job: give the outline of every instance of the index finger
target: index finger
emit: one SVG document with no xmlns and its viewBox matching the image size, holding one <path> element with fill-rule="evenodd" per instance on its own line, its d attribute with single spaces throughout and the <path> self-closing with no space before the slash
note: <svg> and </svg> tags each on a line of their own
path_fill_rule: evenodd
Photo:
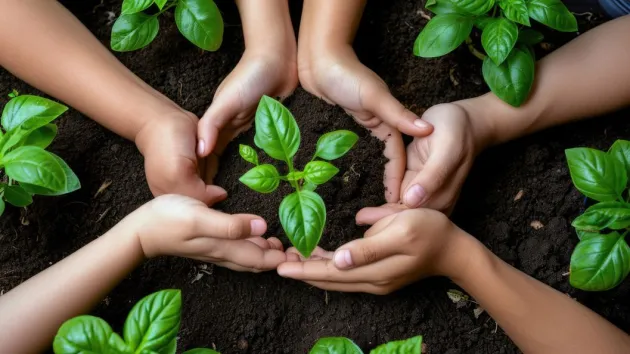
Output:
<svg viewBox="0 0 630 354">
<path fill-rule="evenodd" d="M 379 282 L 386 281 L 387 272 L 395 268 L 400 261 L 399 256 L 393 256 L 378 262 L 372 263 L 368 265 L 346 270 L 339 270 L 334 264 L 334 260 L 324 260 L 297 262 L 286 262 L 279 265 L 277 271 L 280 276 L 305 281 L 322 281 L 329 282 L 350 283 Z"/>
</svg>

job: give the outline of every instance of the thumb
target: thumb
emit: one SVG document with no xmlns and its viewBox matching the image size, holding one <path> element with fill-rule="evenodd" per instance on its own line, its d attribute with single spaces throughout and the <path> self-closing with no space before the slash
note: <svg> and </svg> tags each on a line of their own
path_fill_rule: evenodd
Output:
<svg viewBox="0 0 630 354">
<path fill-rule="evenodd" d="M 386 89 L 383 88 L 376 91 L 372 97 L 366 101 L 368 108 L 376 117 L 405 134 L 416 137 L 424 137 L 430 135 L 433 131 L 433 126 L 429 123 L 423 120 L 415 114 L 406 108 Z"/>
<path fill-rule="evenodd" d="M 238 114 L 237 110 L 238 106 L 228 101 L 215 98 L 215 99 L 209 108 L 200 120 L 198 124 L 198 137 L 197 154 L 201 157 L 207 157 L 214 149 L 218 140 L 220 131 L 230 119 Z"/>
<path fill-rule="evenodd" d="M 438 191 L 447 183 L 447 179 L 450 179 L 455 171 L 457 161 L 451 158 L 445 149 L 436 152 L 430 156 L 427 162 L 408 185 L 402 198 L 405 205 L 410 208 L 417 208 L 423 206 Z"/>
<path fill-rule="evenodd" d="M 212 209 L 200 207 L 194 216 L 195 220 L 195 234 L 207 237 L 236 240 L 239 239 L 245 239 L 258 236 L 262 236 L 267 230 L 267 225 L 264 219 L 258 216 L 250 214 L 238 214 L 232 215 L 223 213 Z"/>
<path fill-rule="evenodd" d="M 352 241 L 345 245 L 340 247 L 335 253 L 333 257 L 333 262 L 336 268 L 343 270 L 364 266 L 381 260 L 391 256 L 397 253 L 396 243 L 382 231 L 374 236 Z"/>
</svg>

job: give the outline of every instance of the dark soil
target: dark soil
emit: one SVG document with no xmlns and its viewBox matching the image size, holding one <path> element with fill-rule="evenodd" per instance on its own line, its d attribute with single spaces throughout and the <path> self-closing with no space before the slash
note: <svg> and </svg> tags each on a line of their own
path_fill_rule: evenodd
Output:
<svg viewBox="0 0 630 354">
<path fill-rule="evenodd" d="M 427 279 L 389 296 L 329 293 L 279 277 L 273 272 L 259 275 L 237 273 L 209 265 L 210 274 L 193 283 L 201 264 L 183 259 L 166 258 L 149 261 L 120 284 L 94 311 L 120 330 L 128 309 L 140 298 L 162 288 L 181 288 L 185 299 L 180 348 L 215 347 L 223 353 L 304 353 L 321 336 L 349 336 L 366 350 L 387 341 L 424 334 L 429 353 L 515 353 L 519 350 L 485 313 L 476 320 L 471 307 L 458 310 L 445 294 L 454 285 L 445 279 Z M 589 294 L 571 289 L 566 276 L 571 253 L 577 241 L 569 223 L 583 208 L 583 199 L 571 185 L 563 150 L 574 146 L 609 147 L 616 139 L 630 136 L 626 112 L 554 129 L 489 150 L 478 159 L 461 197 L 454 220 L 503 259 L 536 278 L 572 296 L 626 331 L 630 330 L 630 280 L 609 292 Z M 58 198 L 39 198 L 25 211 L 10 207 L 0 221 L 0 290 L 7 291 L 96 238 L 152 196 L 145 182 L 142 160 L 134 145 L 112 134 L 73 110 L 60 119 L 59 135 L 51 149 L 64 158 L 77 173 L 84 187 L 78 192 Z M 386 80 L 394 94 L 406 105 L 418 113 L 435 104 L 475 96 L 485 92 L 479 63 L 463 49 L 441 59 L 423 60 L 410 55 L 414 39 L 426 22 L 420 15 L 421 1 L 392 0 L 369 3 L 355 46 L 361 59 Z M 297 163 L 302 166 L 320 134 L 339 128 L 355 130 L 362 138 L 353 152 L 336 162 L 342 172 L 320 191 L 329 209 L 329 218 L 322 245 L 333 248 L 361 235 L 364 230 L 354 225 L 354 214 L 362 207 L 383 203 L 381 143 L 371 138 L 338 108 L 332 107 L 299 89 L 287 102 L 302 130 L 302 148 Z M 236 64 L 244 48 L 238 16 L 232 1 L 219 1 L 227 25 L 223 48 L 218 53 L 201 53 L 178 34 L 172 19 L 162 18 L 159 38 L 145 50 L 118 56 L 124 63 L 147 82 L 196 114 L 202 114 L 219 84 Z M 224 211 L 258 213 L 268 220 L 271 233 L 281 233 L 276 211 L 282 196 L 290 190 L 285 186 L 268 198 L 251 192 L 236 180 L 248 167 L 238 156 L 236 143 L 225 152 L 217 183 L 227 189 L 232 198 L 220 205 Z M 118 13 L 121 1 L 75 0 L 64 2 L 106 46 L 109 40 L 108 10 Z M 13 87 L 24 93 L 39 93 L 4 71 L 0 71 L 0 104 L 6 103 L 6 95 Z M 103 194 L 93 196 L 105 181 L 114 182 Z M 295 24 L 299 22 L 300 4 L 292 2 Z M 553 47 L 572 37 L 568 36 L 552 36 Z M 248 132 L 236 141 L 252 143 L 253 133 Z M 597 13 L 590 23 L 581 22 L 581 29 L 591 28 L 598 18 Z M 529 224 L 539 220 L 545 227 L 535 231 Z M 513 201 L 518 191 L 523 190 L 522 200 Z M 450 78 L 451 69 L 458 86 Z"/>
</svg>

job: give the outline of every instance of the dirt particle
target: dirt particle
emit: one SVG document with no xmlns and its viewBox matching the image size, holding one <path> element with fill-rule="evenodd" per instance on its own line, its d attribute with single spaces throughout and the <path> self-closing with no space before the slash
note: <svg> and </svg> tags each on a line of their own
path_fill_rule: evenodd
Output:
<svg viewBox="0 0 630 354">
<path fill-rule="evenodd" d="M 530 223 L 530 226 L 536 230 L 539 230 L 543 228 L 544 226 L 545 225 L 541 222 L 537 220 L 535 220 Z"/>
</svg>

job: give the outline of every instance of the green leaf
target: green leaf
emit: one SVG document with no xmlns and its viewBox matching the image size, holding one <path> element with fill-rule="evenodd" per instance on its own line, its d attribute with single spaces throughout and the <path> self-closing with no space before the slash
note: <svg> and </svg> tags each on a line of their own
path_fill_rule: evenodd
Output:
<svg viewBox="0 0 630 354">
<path fill-rule="evenodd" d="M 627 175 L 630 175 L 630 141 L 622 140 L 617 140 L 611 147 L 608 153 L 621 162 L 624 167 L 626 171 Z"/>
<path fill-rule="evenodd" d="M 202 348 L 194 348 L 196 349 L 192 349 L 185 352 L 182 354 L 221 354 L 218 352 L 210 349 Z"/>
<path fill-rule="evenodd" d="M 505 61 L 515 45 L 518 37 L 518 27 L 512 22 L 503 18 L 497 18 L 486 26 L 482 33 L 482 42 L 483 48 L 496 65 L 500 65 Z"/>
<path fill-rule="evenodd" d="M 14 206 L 19 207 L 24 207 L 32 204 L 33 200 L 31 195 L 21 187 L 17 185 L 12 185 L 10 186 L 6 184 L 0 184 L 4 192 L 4 196 L 5 200 Z"/>
<path fill-rule="evenodd" d="M 425 7 L 430 11 L 437 15 L 461 12 L 453 3 L 447 0 L 441 0 L 438 2 L 435 1 L 431 2 L 427 1 Z"/>
<path fill-rule="evenodd" d="M 466 13 L 473 15 L 482 15 L 488 12 L 493 8 L 495 4 L 495 0 L 448 0 L 457 8 Z"/>
<path fill-rule="evenodd" d="M 341 337 L 328 337 L 326 338 L 322 338 L 317 341 L 314 346 L 310 351 L 309 354 L 363 354 L 363 351 L 351 340 L 347 338 Z"/>
<path fill-rule="evenodd" d="M 48 124 L 67 111 L 68 107 L 48 99 L 36 96 L 28 95 L 21 95 L 9 101 L 4 108 L 1 119 L 2 125 L 6 132 L 21 126 L 25 130 L 33 130 Z"/>
<path fill-rule="evenodd" d="M 67 321 L 60 327 L 54 339 L 53 346 L 54 353 L 59 354 L 126 354 L 132 352 L 123 341 L 118 334 L 114 333 L 111 327 L 103 320 L 99 318 L 91 316 L 78 316 Z"/>
<path fill-rule="evenodd" d="M 270 193 L 276 190 L 279 186 L 280 176 L 277 170 L 273 165 L 268 164 L 264 164 L 253 168 L 240 178 L 239 181 L 255 191 L 262 193 Z"/>
<path fill-rule="evenodd" d="M 323 184 L 327 182 L 339 172 L 338 168 L 328 162 L 324 161 L 311 161 L 305 166 L 304 173 L 304 178 L 307 182 L 319 185 Z"/>
<path fill-rule="evenodd" d="M 148 45 L 154 40 L 158 33 L 159 29 L 159 22 L 157 17 L 147 15 L 143 13 L 137 13 L 129 15 L 122 15 L 115 21 L 112 32 L 110 45 L 113 51 L 124 52 L 138 50 Z"/>
<path fill-rule="evenodd" d="M 177 350 L 177 337 L 171 341 L 168 345 L 158 352 L 158 354 L 176 354 Z"/>
<path fill-rule="evenodd" d="M 484 60 L 482 72 L 485 80 L 492 92 L 505 102 L 515 107 L 518 107 L 527 100 L 534 81 L 535 64 L 534 60 L 526 48 L 519 47 L 515 47 L 505 61 L 500 65 L 496 65 L 493 60 L 488 57 Z"/>
<path fill-rule="evenodd" d="M 416 39 L 414 46 L 414 55 L 426 58 L 438 57 L 449 53 L 462 44 L 471 33 L 474 19 L 473 18 L 457 14 L 446 14 L 442 15 L 438 15 L 431 19 Z"/>
<path fill-rule="evenodd" d="M 292 244 L 304 257 L 308 258 L 316 247 L 321 238 L 326 220 L 326 208 L 322 198 L 316 193 L 311 191 L 304 190 L 293 193 L 285 197 L 280 205 L 279 212 L 279 217 L 284 230 Z"/>
<path fill-rule="evenodd" d="M 575 229 L 576 233 L 580 241 L 581 240 L 585 240 L 594 237 L 599 237 L 600 235 L 600 233 L 599 232 L 595 232 L 583 230 L 581 230 Z"/>
<path fill-rule="evenodd" d="M 224 27 L 221 13 L 213 0 L 179 0 L 175 10 L 175 21 L 180 32 L 191 42 L 202 49 L 210 51 L 215 51 L 220 48 L 223 40 Z"/>
<path fill-rule="evenodd" d="M 137 13 L 142 11 L 150 7 L 154 2 L 154 0 L 123 0 L 121 12 L 122 15 L 129 15 Z"/>
<path fill-rule="evenodd" d="M 6 206 L 4 201 L 1 197 L 0 200 L 0 216 L 2 216 L 5 210 Z"/>
<path fill-rule="evenodd" d="M 411 354 L 422 354 L 422 344 L 423 336 L 417 336 L 415 337 L 404 340 L 390 342 L 386 344 L 381 345 L 371 351 L 370 354 L 396 354 L 400 353 Z"/>
<path fill-rule="evenodd" d="M 630 226 L 630 204 L 619 202 L 602 202 L 589 207 L 583 214 L 579 216 L 573 221 L 572 226 L 580 230 L 587 230 L 591 231 L 600 230 L 607 228 L 615 230 L 625 229 Z"/>
<path fill-rule="evenodd" d="M 247 145 L 240 144 L 239 147 L 239 153 L 242 158 L 246 161 L 251 163 L 257 166 L 259 163 L 257 152 L 251 147 Z"/>
<path fill-rule="evenodd" d="M 298 126 L 291 112 L 280 102 L 268 96 L 263 96 L 259 104 L 255 117 L 255 127 L 256 131 L 254 141 L 257 146 L 265 151 L 272 158 L 289 163 L 299 148 L 301 137 Z"/>
<path fill-rule="evenodd" d="M 304 178 L 304 172 L 302 171 L 296 171 L 292 172 L 289 172 L 286 177 L 288 181 L 298 181 Z"/>
<path fill-rule="evenodd" d="M 502 10 L 504 15 L 507 19 L 526 26 L 530 26 L 529 16 L 528 11 L 526 0 L 499 0 L 499 4 Z"/>
<path fill-rule="evenodd" d="M 316 147 L 315 156 L 329 161 L 334 160 L 343 156 L 356 144 L 359 138 L 358 135 L 353 132 L 346 130 L 339 130 L 330 132 L 323 135 L 319 138 Z"/>
<path fill-rule="evenodd" d="M 622 163 L 610 155 L 598 150 L 587 148 L 573 148 L 565 151 L 572 180 L 575 186 L 581 193 L 590 198 L 602 202 L 613 201 L 620 197 L 627 184 L 627 176 L 626 171 Z"/>
<path fill-rule="evenodd" d="M 560 0 L 529 0 L 527 4 L 529 16 L 533 19 L 553 29 L 563 32 L 575 32 L 578 30 L 577 21 L 575 17 Z"/>
<path fill-rule="evenodd" d="M 31 132 L 24 140 L 22 145 L 31 146 L 36 146 L 40 147 L 44 149 L 50 145 L 56 136 L 58 131 L 56 124 L 48 124 L 44 126 L 36 129 Z"/>
<path fill-rule="evenodd" d="M 588 291 L 604 291 L 613 288 L 622 282 L 627 276 L 630 271 L 630 248 L 623 237 L 616 232 L 611 234 L 588 238 L 579 242 L 571 257 L 570 276 L 570 282 L 573 287 Z"/>
<path fill-rule="evenodd" d="M 123 330 L 125 342 L 137 353 L 152 351 L 158 352 L 169 345 L 176 337 L 180 327 L 181 307 L 181 292 L 178 290 L 162 290 L 147 296 L 138 302 L 133 308 L 126 319 Z"/>
<path fill-rule="evenodd" d="M 38 147 L 30 146 L 23 146 L 11 152 L 2 159 L 2 162 L 5 166 L 5 173 L 10 177 L 19 182 L 46 188 L 55 191 L 65 190 L 67 186 L 66 175 L 64 170 L 57 160 L 54 155 Z"/>
<path fill-rule="evenodd" d="M 20 186 L 29 193 L 33 194 L 49 196 L 56 196 L 70 193 L 75 191 L 81 188 L 81 185 L 79 179 L 66 163 L 58 156 L 54 154 L 49 152 L 49 154 L 53 156 L 62 168 L 65 174 L 66 178 L 66 185 L 64 189 L 58 190 L 53 190 L 46 188 L 25 183 L 21 183 Z"/>
<path fill-rule="evenodd" d="M 517 42 L 520 43 L 528 45 L 534 45 L 540 43 L 544 38 L 543 34 L 535 30 L 531 29 L 524 29 L 520 31 L 519 32 Z"/>
<path fill-rule="evenodd" d="M 316 190 L 318 186 L 316 184 L 308 182 L 305 182 L 302 187 L 304 191 L 305 190 L 310 191 L 314 191 Z"/>
<path fill-rule="evenodd" d="M 157 5 L 160 10 L 162 10 L 166 4 L 168 0 L 155 0 L 155 4 Z"/>
<path fill-rule="evenodd" d="M 474 26 L 479 29 L 483 31 L 487 26 L 488 25 L 495 20 L 495 18 L 487 16 L 479 16 L 481 17 L 476 17 L 474 20 Z"/>
</svg>

